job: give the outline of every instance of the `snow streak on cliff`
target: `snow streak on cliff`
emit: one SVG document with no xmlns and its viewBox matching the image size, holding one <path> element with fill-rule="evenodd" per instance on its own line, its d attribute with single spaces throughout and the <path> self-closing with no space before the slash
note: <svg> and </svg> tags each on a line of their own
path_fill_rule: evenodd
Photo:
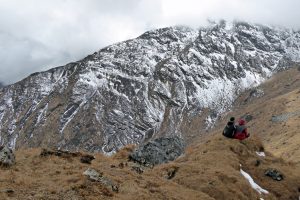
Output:
<svg viewBox="0 0 300 200">
<path fill-rule="evenodd" d="M 44 72 L 33 74 L 27 78 L 15 84 L 0 89 L 0 144 L 8 144 L 12 147 L 25 147 L 48 146 L 73 150 L 84 149 L 91 151 L 102 151 L 109 154 L 127 144 L 133 143 L 137 144 L 160 135 L 176 135 L 184 137 L 182 130 L 182 123 L 202 114 L 205 109 L 206 128 L 212 126 L 215 120 L 224 112 L 229 109 L 235 99 L 241 91 L 256 86 L 277 71 L 283 69 L 300 60 L 300 33 L 292 30 L 275 28 L 241 22 L 230 23 L 223 22 L 195 30 L 185 27 L 170 27 L 147 32 L 137 38 L 109 46 L 79 61 Z"/>
</svg>

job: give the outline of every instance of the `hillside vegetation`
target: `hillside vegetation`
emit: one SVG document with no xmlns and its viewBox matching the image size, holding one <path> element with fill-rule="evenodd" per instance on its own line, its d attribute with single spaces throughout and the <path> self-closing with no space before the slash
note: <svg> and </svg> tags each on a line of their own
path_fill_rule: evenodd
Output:
<svg viewBox="0 0 300 200">
<path fill-rule="evenodd" d="M 89 199 L 181 199 L 202 199 L 206 200 L 221 199 L 261 199 L 268 200 L 272 199 L 293 200 L 298 199 L 300 195 L 300 181 L 299 118 L 298 109 L 300 109 L 300 73 L 297 67 L 281 72 L 256 89 L 264 91 L 264 95 L 259 97 L 251 95 L 252 91 L 247 91 L 239 97 L 232 112 L 227 113 L 214 129 L 205 136 L 194 138 L 192 143 L 186 148 L 185 153 L 175 161 L 150 168 L 142 167 L 128 160 L 128 156 L 135 146 L 128 146 L 109 158 L 101 154 L 95 154 L 95 158 L 90 165 L 81 163 L 79 157 L 64 157 L 52 155 L 48 156 L 40 156 L 42 149 L 21 149 L 16 152 L 17 164 L 9 168 L 1 167 L 0 172 L 0 199 Z M 241 117 L 247 115 L 249 130 L 251 137 L 243 141 L 224 138 L 220 133 L 229 116 Z M 90 180 L 82 173 L 89 168 L 95 169 L 118 186 L 118 192 L 112 190 L 104 184 Z M 249 183 L 241 173 L 241 169 L 250 175 L 257 184 L 270 193 L 260 195 Z M 283 175 L 283 180 L 277 181 L 265 175 L 266 169 L 275 169 Z M 266 156 L 259 156 L 257 152 L 264 152 Z"/>
<path fill-rule="evenodd" d="M 234 106 L 234 111 L 227 114 L 224 120 L 230 116 L 242 116 L 249 115 L 252 119 L 249 121 L 248 126 L 251 133 L 256 135 L 261 138 L 266 148 L 275 155 L 289 161 L 295 162 L 300 164 L 300 136 L 299 132 L 300 128 L 300 66 L 295 66 L 289 70 L 280 72 L 254 90 L 262 90 L 265 94 L 259 98 L 251 98 L 250 94 L 253 90 L 248 91 L 241 95 Z M 220 128 L 225 121 L 219 124 Z"/>
<path fill-rule="evenodd" d="M 274 157 L 271 153 L 266 152 L 266 157 L 261 157 L 256 154 L 257 150 L 261 152 L 264 148 L 257 138 L 253 137 L 243 142 L 224 138 L 222 136 L 216 135 L 207 140 L 187 148 L 186 153 L 174 162 L 157 166 L 152 169 L 145 169 L 143 174 L 137 173 L 133 168 L 134 164 L 126 160 L 131 148 L 124 149 L 112 157 L 106 157 L 100 154 L 95 155 L 96 159 L 89 165 L 80 163 L 78 158 L 65 158 L 56 156 L 40 157 L 40 149 L 29 149 L 16 152 L 17 164 L 11 168 L 1 169 L 0 188 L 0 199 L 7 199 L 250 199 L 282 199 L 297 199 L 300 182 L 300 170 L 294 163 L 286 162 L 282 159 Z M 100 172 L 118 185 L 119 191 L 114 192 L 104 185 L 87 179 L 82 173 L 88 168 L 92 168 Z M 249 185 L 248 181 L 240 174 L 240 164 L 244 171 L 251 175 L 255 182 L 270 193 L 262 196 Z M 267 168 L 275 168 L 284 174 L 284 180 L 276 181 L 264 175 Z"/>
</svg>

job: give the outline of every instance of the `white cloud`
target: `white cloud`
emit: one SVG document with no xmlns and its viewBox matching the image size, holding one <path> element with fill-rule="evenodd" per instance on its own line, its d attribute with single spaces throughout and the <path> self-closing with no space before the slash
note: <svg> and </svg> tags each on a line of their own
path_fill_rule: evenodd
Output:
<svg viewBox="0 0 300 200">
<path fill-rule="evenodd" d="M 0 0 L 0 81 L 11 83 L 21 79 L 33 72 L 43 70 L 80 59 L 107 45 L 124 40 L 136 37 L 146 31 L 151 29 L 180 24 L 198 27 L 205 24 L 208 18 L 213 19 L 225 19 L 230 20 L 237 19 L 260 23 L 279 25 L 296 28 L 300 28 L 300 14 L 297 10 L 300 6 L 300 1 L 296 0 L 188 0 L 181 1 L 177 0 L 42 0 L 26 0 L 22 1 L 14 0 Z"/>
<path fill-rule="evenodd" d="M 188 24 L 192 26 L 199 26 L 199 23 L 203 24 L 207 18 L 233 20 L 244 20 L 259 23 L 264 23 L 274 25 L 279 25 L 289 27 L 299 28 L 300 24 L 298 20 L 300 16 L 299 12 L 296 11 L 300 6 L 300 1 L 294 0 L 284 0 L 286 1 L 278 0 L 187 0 L 183 1 L 175 0 L 162 0 L 163 12 L 166 19 L 173 23 L 179 22 L 184 24 Z"/>
</svg>

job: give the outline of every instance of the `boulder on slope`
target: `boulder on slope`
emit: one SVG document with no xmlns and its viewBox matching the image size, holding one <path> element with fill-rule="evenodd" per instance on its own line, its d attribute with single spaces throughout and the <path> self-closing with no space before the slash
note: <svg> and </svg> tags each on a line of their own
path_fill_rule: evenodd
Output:
<svg viewBox="0 0 300 200">
<path fill-rule="evenodd" d="M 7 167 L 15 164 L 15 156 L 12 150 L 13 149 L 11 149 L 6 146 L 0 146 L 0 166 L 5 166 Z"/>
<path fill-rule="evenodd" d="M 159 164 L 166 163 L 174 160 L 178 157 L 184 153 L 184 147 L 185 147 L 184 143 L 182 139 L 176 136 L 175 137 L 171 137 L 159 138 L 142 145 L 129 155 L 129 159 L 142 165 L 149 166 L 153 166 Z"/>
</svg>

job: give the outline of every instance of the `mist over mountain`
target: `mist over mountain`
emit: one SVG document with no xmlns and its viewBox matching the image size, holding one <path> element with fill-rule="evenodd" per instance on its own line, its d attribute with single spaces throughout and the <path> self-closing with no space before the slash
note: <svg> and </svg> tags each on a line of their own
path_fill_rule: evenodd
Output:
<svg viewBox="0 0 300 200">
<path fill-rule="evenodd" d="M 0 80 L 7 84 L 11 84 L 26 77 L 31 73 L 48 69 L 81 59 L 92 52 L 111 44 L 136 37 L 146 31 L 168 26 L 185 25 L 195 28 L 206 25 L 207 19 L 216 20 L 225 19 L 229 21 L 236 20 L 287 27 L 300 30 L 299 12 L 300 2 L 296 0 L 257 0 L 247 1 L 227 0 L 223 1 L 219 0 L 188 0 L 184 1 L 178 0 L 116 0 L 112 2 L 108 0 L 66 1 L 52 0 L 21 2 L 17 0 L 1 0 L 0 23 L 2 28 L 0 34 L 1 51 L 0 56 Z"/>
<path fill-rule="evenodd" d="M 224 112 L 228 111 L 239 94 L 245 90 L 257 86 L 275 73 L 285 69 L 295 63 L 300 61 L 300 33 L 289 29 L 272 27 L 242 22 L 228 22 L 223 21 L 198 29 L 194 29 L 181 26 L 164 28 L 146 32 L 137 38 L 112 45 L 92 54 L 81 60 L 43 72 L 33 74 L 21 81 L 0 90 L 0 144 L 8 144 L 12 148 L 45 146 L 73 150 L 82 149 L 110 154 L 128 144 L 139 144 L 154 138 L 162 136 L 178 136 L 187 140 L 194 131 L 190 126 L 191 122 L 197 120 L 197 135 L 205 133 Z"/>
</svg>

